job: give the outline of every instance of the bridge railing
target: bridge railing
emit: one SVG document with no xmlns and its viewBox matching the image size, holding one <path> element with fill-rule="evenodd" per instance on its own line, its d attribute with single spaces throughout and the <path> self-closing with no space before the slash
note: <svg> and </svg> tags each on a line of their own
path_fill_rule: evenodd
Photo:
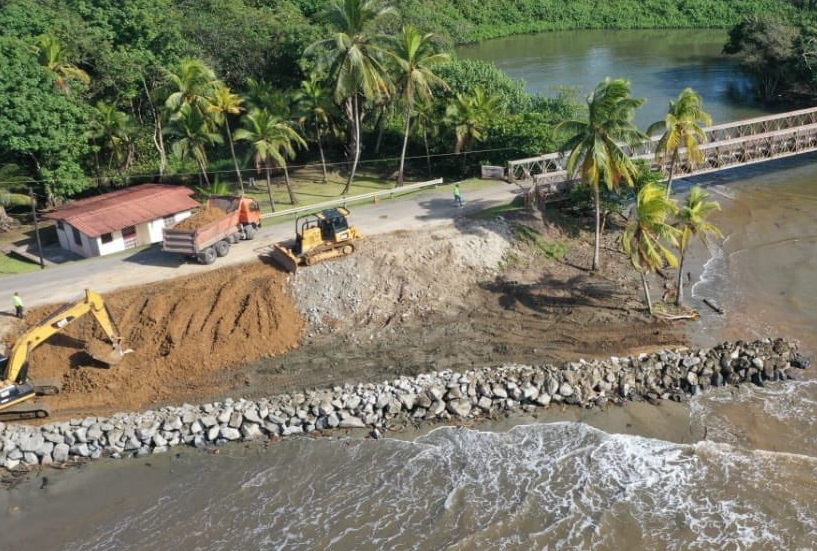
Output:
<svg viewBox="0 0 817 551">
<path fill-rule="evenodd" d="M 805 127 L 817 123 L 817 107 L 709 126 L 703 129 L 707 137 L 705 144 L 720 142 L 773 132 Z M 506 180 L 512 182 L 523 180 L 533 180 L 552 179 L 544 175 L 565 172 L 568 152 L 557 152 L 523 159 L 508 161 L 506 172 Z M 653 136 L 648 140 L 635 146 L 621 146 L 632 159 L 644 159 L 654 157 L 660 136 Z"/>
</svg>

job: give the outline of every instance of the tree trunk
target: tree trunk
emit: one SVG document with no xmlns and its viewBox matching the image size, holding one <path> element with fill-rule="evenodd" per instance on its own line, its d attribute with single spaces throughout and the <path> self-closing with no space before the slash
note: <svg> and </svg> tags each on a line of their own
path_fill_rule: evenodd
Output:
<svg viewBox="0 0 817 551">
<path fill-rule="evenodd" d="M 678 152 L 677 147 L 673 153 L 670 165 L 666 190 L 666 196 L 668 199 L 671 195 L 671 186 L 675 167 L 678 160 Z"/>
<path fill-rule="evenodd" d="M 430 153 L 428 144 L 427 133 L 426 125 L 424 123 L 423 128 L 423 137 L 426 155 L 427 163 L 428 176 L 430 179 L 432 172 L 430 160 Z"/>
<path fill-rule="evenodd" d="M 289 195 L 290 201 L 292 205 L 297 205 L 298 202 L 293 190 L 289 176 L 287 167 L 284 163 L 283 168 L 285 176 L 285 182 L 287 190 Z"/>
<path fill-rule="evenodd" d="M 397 187 L 402 187 L 404 180 L 404 169 L 405 159 L 410 128 L 410 108 L 406 114 L 406 122 L 403 142 L 397 180 Z"/>
<path fill-rule="evenodd" d="M 14 223 L 14 221 L 7 213 L 4 206 L 0 203 L 0 230 L 4 231 L 11 227 Z"/>
<path fill-rule="evenodd" d="M 594 253 L 592 265 L 592 270 L 595 271 L 600 269 L 600 251 L 601 229 L 601 220 L 600 213 L 601 209 L 600 200 L 600 192 L 599 185 L 595 185 L 593 191 L 594 191 L 595 215 L 595 238 Z"/>
<path fill-rule="evenodd" d="M 681 252 L 679 262 L 677 284 L 675 305 L 680 307 L 683 302 L 683 278 L 684 256 L 685 256 L 683 252 Z"/>
<path fill-rule="evenodd" d="M 325 158 L 324 152 L 322 146 L 322 137 L 319 124 L 316 119 L 315 124 L 317 142 L 319 149 L 323 174 L 323 183 L 327 183 L 328 180 L 326 163 Z"/>
<path fill-rule="evenodd" d="M 387 106 L 383 105 L 380 110 L 380 112 L 377 120 L 375 126 L 377 129 L 377 137 L 375 147 L 375 155 L 379 154 L 382 138 L 385 128 L 385 123 L 384 123 Z"/>
<path fill-rule="evenodd" d="M 154 127 L 153 140 L 158 152 L 160 156 L 160 161 L 159 172 L 160 178 L 166 174 L 168 169 L 168 163 L 167 156 L 163 140 L 163 132 L 160 115 L 152 101 L 146 81 L 143 76 L 142 81 L 148 103 L 149 103 L 154 119 Z"/>
<path fill-rule="evenodd" d="M 653 308 L 646 276 L 646 272 L 642 270 L 641 275 L 642 283 L 646 302 L 647 302 L 649 314 L 652 315 L 653 313 Z"/>
<path fill-rule="evenodd" d="M 228 137 L 228 140 L 234 165 L 238 179 L 240 187 L 241 194 L 244 195 L 244 189 L 243 182 L 240 169 L 237 162 L 237 158 L 235 153 L 233 140 L 229 123 L 225 114 L 224 119 Z"/>
<path fill-rule="evenodd" d="M 352 184 L 359 160 L 361 152 L 360 141 L 360 122 L 358 102 L 358 93 L 347 100 L 347 113 L 351 108 L 351 117 L 353 125 L 353 163 L 345 186 L 341 195 L 348 195 Z"/>
<path fill-rule="evenodd" d="M 270 172 L 272 170 L 268 167 L 266 167 L 266 172 L 267 188 L 272 212 L 275 212 L 275 205 L 273 197 L 272 185 Z"/>
</svg>

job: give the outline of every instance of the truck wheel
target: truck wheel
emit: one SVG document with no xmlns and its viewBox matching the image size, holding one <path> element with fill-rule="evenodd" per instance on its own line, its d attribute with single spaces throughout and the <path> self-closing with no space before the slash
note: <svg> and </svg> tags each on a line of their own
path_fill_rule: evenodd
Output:
<svg viewBox="0 0 817 551">
<path fill-rule="evenodd" d="M 224 257 L 229 253 L 230 247 L 230 243 L 227 239 L 217 242 L 214 246 L 216 254 L 220 257 Z"/>
<path fill-rule="evenodd" d="M 244 226 L 245 239 L 248 240 L 252 240 L 255 236 L 257 231 L 255 226 L 251 224 L 248 224 Z"/>
<path fill-rule="evenodd" d="M 202 264 L 208 265 L 214 263 L 217 257 L 217 252 L 211 247 L 209 247 L 198 253 L 197 258 L 198 262 Z"/>
</svg>

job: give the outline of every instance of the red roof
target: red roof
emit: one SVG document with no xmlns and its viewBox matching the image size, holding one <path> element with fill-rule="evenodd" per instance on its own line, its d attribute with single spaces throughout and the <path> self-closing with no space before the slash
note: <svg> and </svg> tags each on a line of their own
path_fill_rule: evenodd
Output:
<svg viewBox="0 0 817 551">
<path fill-rule="evenodd" d="M 157 184 L 143 184 L 85 199 L 74 201 L 55 211 L 45 215 L 46 218 L 64 221 L 90 237 L 96 237 L 132 226 L 162 218 L 200 206 L 191 196 L 195 192 L 184 186 Z"/>
</svg>

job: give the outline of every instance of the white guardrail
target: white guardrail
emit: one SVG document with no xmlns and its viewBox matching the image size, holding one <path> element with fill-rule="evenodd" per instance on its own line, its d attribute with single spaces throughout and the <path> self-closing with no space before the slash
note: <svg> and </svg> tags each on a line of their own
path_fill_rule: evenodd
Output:
<svg viewBox="0 0 817 551">
<path fill-rule="evenodd" d="M 435 187 L 443 183 L 443 179 L 440 178 L 430 181 L 407 185 L 370 193 L 352 196 L 343 196 L 333 200 L 315 204 L 311 204 L 303 207 L 296 207 L 270 213 L 261 214 L 261 219 L 267 219 L 286 216 L 311 211 L 316 212 L 328 208 L 339 206 L 346 206 L 346 204 L 368 199 L 378 198 L 387 196 L 392 199 L 395 196 L 409 193 L 430 187 Z"/>
</svg>

